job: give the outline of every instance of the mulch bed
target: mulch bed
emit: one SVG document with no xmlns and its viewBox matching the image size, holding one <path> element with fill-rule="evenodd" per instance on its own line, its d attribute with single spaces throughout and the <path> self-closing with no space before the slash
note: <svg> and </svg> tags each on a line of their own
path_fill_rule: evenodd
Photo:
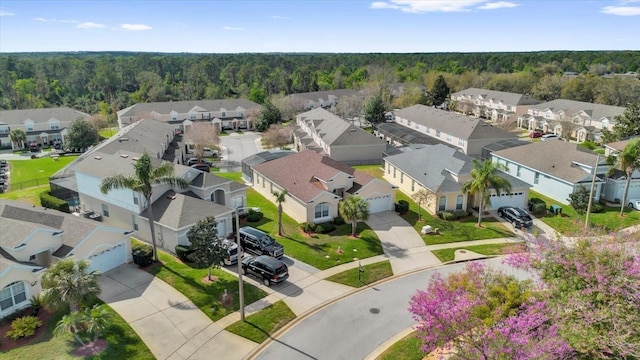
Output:
<svg viewBox="0 0 640 360">
<path fill-rule="evenodd" d="M 107 341 L 99 339 L 95 342 L 90 342 L 85 345 L 80 347 L 74 351 L 74 355 L 76 356 L 85 358 L 90 356 L 94 356 L 105 350 L 107 346 Z"/>
<path fill-rule="evenodd" d="M 52 313 L 42 308 L 39 312 L 38 317 L 42 322 L 42 326 L 36 329 L 36 333 L 32 336 L 27 338 L 22 338 L 17 340 L 13 340 L 5 335 L 11 328 L 11 321 L 3 322 L 0 326 L 0 344 L 1 342 L 0 349 L 2 351 L 7 351 L 19 347 L 23 346 L 28 345 L 38 339 L 46 330 L 48 321 L 53 315 Z M 25 315 L 32 315 L 31 309 L 30 311 L 29 309 Z"/>
</svg>

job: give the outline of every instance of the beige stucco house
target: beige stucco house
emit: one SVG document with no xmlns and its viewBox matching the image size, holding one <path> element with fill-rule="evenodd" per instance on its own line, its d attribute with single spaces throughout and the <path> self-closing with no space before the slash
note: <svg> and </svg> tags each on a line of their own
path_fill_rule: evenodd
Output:
<svg viewBox="0 0 640 360">
<path fill-rule="evenodd" d="M 253 167 L 253 188 L 266 198 L 275 203 L 273 192 L 287 190 L 288 194 L 283 204 L 283 210 L 298 222 L 309 222 L 318 223 L 329 222 L 339 215 L 338 207 L 341 200 L 352 195 L 358 195 L 369 202 L 369 213 L 392 210 L 395 199 L 395 191 L 392 185 L 313 151 L 304 151 L 299 153 L 262 163 Z"/>
<path fill-rule="evenodd" d="M 46 208 L 36 207 L 26 203 L 0 199 L 0 318 L 28 306 L 30 298 L 41 291 L 40 277 L 43 271 L 53 263 L 64 258 L 86 259 L 91 262 L 90 270 L 105 272 L 129 261 L 131 257 L 129 233 L 121 229 L 92 220 Z"/>
<path fill-rule="evenodd" d="M 456 104 L 456 111 L 482 118 L 503 122 L 511 120 L 515 121 L 517 117 L 526 113 L 529 105 L 533 105 L 541 103 L 541 101 L 531 97 L 530 95 L 476 88 L 469 88 L 451 94 L 450 97 Z"/>
</svg>

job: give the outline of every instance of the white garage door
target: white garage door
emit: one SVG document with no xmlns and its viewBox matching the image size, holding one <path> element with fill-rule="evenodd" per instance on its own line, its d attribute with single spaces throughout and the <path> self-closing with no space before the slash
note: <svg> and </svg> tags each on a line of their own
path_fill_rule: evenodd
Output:
<svg viewBox="0 0 640 360">
<path fill-rule="evenodd" d="M 383 195 L 373 196 L 366 199 L 369 203 L 369 212 L 374 213 L 392 210 L 391 195 L 387 194 L 388 195 Z"/>
<path fill-rule="evenodd" d="M 123 242 L 111 248 L 106 248 L 95 254 L 86 259 L 91 261 L 90 270 L 97 270 L 102 273 L 104 273 L 120 265 L 125 263 L 127 259 L 126 248 L 125 243 Z"/>
<path fill-rule="evenodd" d="M 526 209 L 526 198 L 525 193 L 521 192 L 515 192 L 511 194 L 501 194 L 501 197 L 494 194 L 490 197 L 491 205 L 486 207 L 487 210 L 495 210 L 503 206 L 510 206 L 522 208 Z"/>
</svg>

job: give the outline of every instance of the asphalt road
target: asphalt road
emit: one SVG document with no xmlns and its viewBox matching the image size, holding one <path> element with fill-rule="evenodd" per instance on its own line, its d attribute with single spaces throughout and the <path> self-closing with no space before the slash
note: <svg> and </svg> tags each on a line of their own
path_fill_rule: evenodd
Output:
<svg viewBox="0 0 640 360">
<path fill-rule="evenodd" d="M 363 359 L 388 339 L 413 325 L 414 321 L 408 311 L 410 297 L 419 289 L 425 289 L 430 278 L 435 271 L 445 274 L 461 270 L 465 264 L 456 264 L 420 272 L 384 283 L 374 288 L 370 288 L 339 301 L 319 311 L 303 320 L 269 345 L 255 358 L 264 360 L 271 359 L 312 359 L 331 360 L 346 359 L 350 360 Z M 500 263 L 500 258 L 484 261 L 492 267 L 503 267 Z M 527 273 L 508 269 L 504 270 L 521 278 L 527 277 Z"/>
<path fill-rule="evenodd" d="M 239 135 L 234 133 L 228 136 L 220 136 L 220 144 L 223 148 L 222 156 L 226 167 L 231 168 L 229 171 L 240 171 L 241 161 L 245 158 L 260 152 L 264 150 L 256 144 L 256 140 L 261 137 L 261 133 L 247 132 Z"/>
</svg>

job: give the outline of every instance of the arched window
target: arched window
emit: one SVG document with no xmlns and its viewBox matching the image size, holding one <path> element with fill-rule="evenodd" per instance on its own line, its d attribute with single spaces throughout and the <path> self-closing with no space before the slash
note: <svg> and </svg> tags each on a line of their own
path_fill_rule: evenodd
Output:
<svg viewBox="0 0 640 360">
<path fill-rule="evenodd" d="M 456 200 L 456 210 L 462 210 L 463 208 L 463 200 L 464 198 L 462 194 L 458 194 Z"/>
<path fill-rule="evenodd" d="M 438 211 L 444 211 L 446 210 L 446 206 L 447 200 L 446 196 L 442 196 L 439 198 L 438 207 Z"/>
<path fill-rule="evenodd" d="M 20 281 L 18 282 L 14 282 L 10 284 L 1 290 L 0 291 L 0 311 L 4 311 L 22 303 L 27 300 L 27 296 L 24 284 L 24 282 Z"/>
<path fill-rule="evenodd" d="M 329 210 L 330 208 L 329 203 L 324 202 L 319 204 L 315 207 L 315 211 L 314 218 L 316 219 L 320 218 L 329 217 Z"/>
</svg>

